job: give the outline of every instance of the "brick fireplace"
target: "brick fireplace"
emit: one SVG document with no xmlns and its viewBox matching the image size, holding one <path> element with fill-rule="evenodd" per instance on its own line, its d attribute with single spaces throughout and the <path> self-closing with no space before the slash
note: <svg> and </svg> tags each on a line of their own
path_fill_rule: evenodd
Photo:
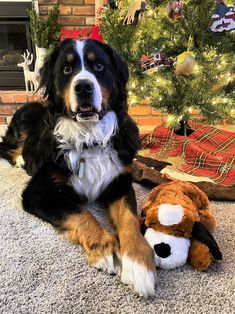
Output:
<svg viewBox="0 0 235 314">
<path fill-rule="evenodd" d="M 59 22 L 63 28 L 71 29 L 76 29 L 82 27 L 89 26 L 93 26 L 95 23 L 95 0 L 61 0 L 60 11 L 60 15 Z M 48 12 L 52 7 L 58 3 L 58 0 L 38 0 L 39 6 L 39 10 L 41 17 L 46 19 Z"/>
<path fill-rule="evenodd" d="M 17 52 L 13 52 L 9 58 L 14 64 L 12 71 L 15 71 L 13 76 L 9 79 L 5 72 L 0 73 L 0 136 L 3 132 L 4 128 L 9 123 L 14 112 L 18 108 L 27 101 L 34 101 L 40 99 L 40 96 L 24 93 L 24 87 L 23 74 L 22 69 L 17 68 L 17 62 L 21 62 L 16 58 L 27 48 L 33 53 L 33 45 L 27 41 L 26 43 L 21 41 L 23 45 L 16 48 Z M 60 13 L 59 22 L 64 29 L 75 29 L 93 26 L 95 23 L 95 6 L 99 5 L 99 0 L 60 0 Z M 13 35 L 10 35 L 10 40 L 8 37 L 5 41 L 12 49 L 13 45 L 12 41 L 14 37 L 19 38 L 20 34 L 16 33 L 20 30 L 17 26 L 15 28 L 11 26 L 15 18 L 19 18 L 19 13 L 26 12 L 27 7 L 31 2 L 31 0 L 13 0 L 15 1 L 0 0 L 0 27 L 1 25 L 1 15 L 2 17 L 2 25 L 8 22 L 10 26 L 9 27 L 12 31 Z M 43 19 L 47 19 L 48 12 L 58 3 L 58 0 L 38 0 L 36 3 L 38 4 L 40 17 Z M 20 23 L 26 25 L 27 21 L 26 14 L 21 14 Z M 4 17 L 1 9 L 3 6 L 8 7 Z M 25 33 L 29 32 L 28 24 L 25 29 Z M 23 10 L 19 11 L 19 6 Z M 8 58 L 8 56 L 4 58 L 4 60 Z M 16 80 L 17 76 L 20 80 Z"/>
<path fill-rule="evenodd" d="M 22 69 L 17 66 L 18 63 L 22 62 L 22 53 L 27 49 L 33 53 L 34 53 L 34 48 L 30 36 L 29 19 L 27 11 L 30 7 L 30 2 L 25 1 L 21 2 L 0 1 L 0 88 L 6 89 L 13 88 L 24 88 L 24 77 Z M 33 70 L 33 63 L 30 67 L 30 70 Z"/>
</svg>

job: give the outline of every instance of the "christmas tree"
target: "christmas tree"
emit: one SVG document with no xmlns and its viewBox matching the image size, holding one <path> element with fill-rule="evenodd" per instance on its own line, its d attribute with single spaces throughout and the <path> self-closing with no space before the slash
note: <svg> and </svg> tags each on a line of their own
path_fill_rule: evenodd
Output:
<svg viewBox="0 0 235 314">
<path fill-rule="evenodd" d="M 128 62 L 130 71 L 129 94 L 129 105 L 138 105 L 144 100 L 149 101 L 151 105 L 162 112 L 166 117 L 166 124 L 177 129 L 181 123 L 189 120 L 194 109 L 198 110 L 209 123 L 217 123 L 223 118 L 228 118 L 233 122 L 235 117 L 235 18 L 234 7 L 235 1 L 227 5 L 221 0 L 209 0 L 205 1 L 195 0 L 176 1 L 142 0 L 119 0 L 110 2 L 100 13 L 100 28 L 105 41 L 119 51 Z"/>
</svg>

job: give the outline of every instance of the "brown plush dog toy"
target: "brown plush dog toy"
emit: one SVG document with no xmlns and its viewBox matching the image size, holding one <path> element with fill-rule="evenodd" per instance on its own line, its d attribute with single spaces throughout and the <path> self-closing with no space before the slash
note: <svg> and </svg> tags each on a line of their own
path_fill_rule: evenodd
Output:
<svg viewBox="0 0 235 314">
<path fill-rule="evenodd" d="M 188 261 L 196 270 L 204 270 L 208 268 L 214 259 L 217 260 L 222 260 L 222 255 L 218 246 L 211 233 L 214 229 L 216 223 L 214 217 L 209 209 L 209 201 L 205 193 L 193 184 L 180 181 L 172 181 L 172 182 L 160 185 L 152 190 L 147 201 L 142 208 L 141 217 L 142 230 L 148 242 L 154 251 L 156 266 L 160 268 L 169 269 L 175 268 L 183 265 Z"/>
</svg>

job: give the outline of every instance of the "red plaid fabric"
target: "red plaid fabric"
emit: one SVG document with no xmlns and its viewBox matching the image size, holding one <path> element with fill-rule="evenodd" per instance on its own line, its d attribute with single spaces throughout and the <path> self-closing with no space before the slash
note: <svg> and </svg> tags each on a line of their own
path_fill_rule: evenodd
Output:
<svg viewBox="0 0 235 314">
<path fill-rule="evenodd" d="M 231 185 L 235 184 L 235 133 L 217 129 L 209 126 L 203 126 L 194 124 L 193 127 L 195 130 L 189 137 L 174 134 L 173 130 L 162 126 L 155 128 L 153 132 L 142 137 L 142 155 L 161 160 L 163 156 L 169 156 L 171 157 L 182 156 L 183 163 L 178 168 L 186 173 L 197 176 L 201 176 L 208 177 L 218 184 L 227 185 Z"/>
</svg>

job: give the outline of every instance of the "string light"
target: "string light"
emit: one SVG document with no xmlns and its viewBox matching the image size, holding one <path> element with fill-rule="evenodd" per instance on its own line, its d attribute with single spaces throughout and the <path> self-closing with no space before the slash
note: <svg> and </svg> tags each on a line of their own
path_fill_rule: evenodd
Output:
<svg viewBox="0 0 235 314">
<path fill-rule="evenodd" d="M 134 81 L 131 85 L 131 86 L 133 89 L 137 86 L 136 85 Z"/>
<path fill-rule="evenodd" d="M 193 113 L 193 107 L 189 107 L 188 110 L 190 113 Z"/>
<path fill-rule="evenodd" d="M 167 122 L 170 123 L 174 122 L 175 121 L 175 117 L 173 115 L 169 115 L 167 118 Z"/>
<path fill-rule="evenodd" d="M 183 116 L 182 115 L 178 117 L 177 120 L 179 122 L 182 120 Z"/>
<path fill-rule="evenodd" d="M 132 105 L 136 103 L 136 100 L 135 99 L 131 99 L 130 102 L 131 106 Z"/>
</svg>

